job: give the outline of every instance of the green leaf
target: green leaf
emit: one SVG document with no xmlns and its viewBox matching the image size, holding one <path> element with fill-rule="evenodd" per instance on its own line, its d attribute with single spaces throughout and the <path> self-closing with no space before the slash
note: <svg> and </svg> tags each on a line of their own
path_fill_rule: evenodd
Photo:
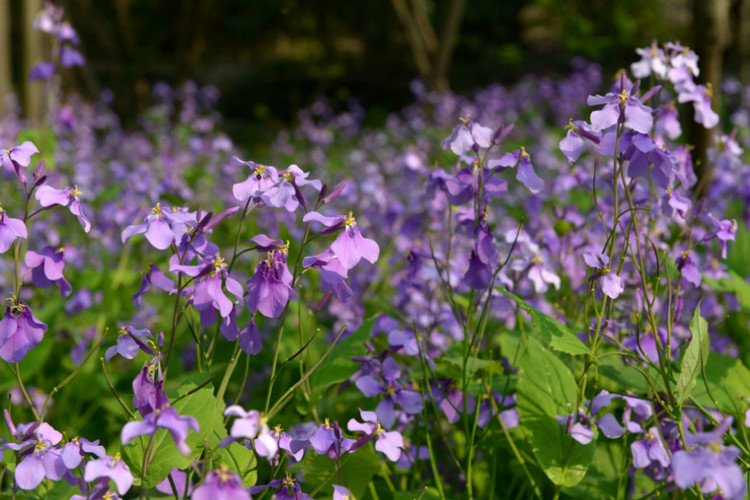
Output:
<svg viewBox="0 0 750 500">
<path fill-rule="evenodd" d="M 309 380 L 313 401 L 317 400 L 326 388 L 334 384 L 347 380 L 358 369 L 359 364 L 350 359 L 354 357 L 366 354 L 367 350 L 364 344 L 369 340 L 377 317 L 373 316 L 365 320 L 363 324 L 354 332 L 338 343 L 310 376 Z"/>
<path fill-rule="evenodd" d="M 713 397 L 717 402 L 721 411 L 731 413 L 735 412 L 740 408 L 747 408 L 747 399 L 750 395 L 750 370 L 738 359 L 710 351 L 705 369 L 705 376 Z M 700 402 L 713 406 L 711 399 L 705 392 L 697 396 Z"/>
<path fill-rule="evenodd" d="M 186 441 L 192 451 L 186 456 L 181 454 L 177 448 L 172 437 L 166 430 L 160 429 L 153 436 L 152 458 L 144 480 L 144 487 L 151 488 L 166 478 L 170 471 L 174 468 L 185 469 L 202 453 L 204 443 L 212 434 L 217 417 L 216 402 L 213 392 L 213 388 L 210 384 L 185 397 L 173 405 L 181 416 L 192 416 L 199 422 L 199 432 L 190 431 Z M 144 436 L 123 447 L 122 451 L 123 457 L 135 477 L 140 477 L 143 463 L 143 459 L 145 451 L 151 438 Z M 177 390 L 178 394 L 184 394 L 198 386 L 200 382 L 190 379 Z"/>
<path fill-rule="evenodd" d="M 517 404 L 520 420 L 527 434 L 535 457 L 549 479 L 557 485 L 569 487 L 578 484 L 585 475 L 595 452 L 595 444 L 590 444 L 585 446 L 573 440 L 566 432 L 565 427 L 556 421 L 557 415 L 568 415 L 573 414 L 577 388 L 573 375 L 563 362 L 532 338 L 529 342 L 528 349 L 520 356 L 517 392 Z"/>
<path fill-rule="evenodd" d="M 383 465 L 380 459 L 373 450 L 373 446 L 368 445 L 360 448 L 353 454 L 346 454 L 341 461 L 341 479 L 339 479 L 334 463 L 327 455 L 318 455 L 314 453 L 307 453 L 300 463 L 300 468 L 310 491 L 320 488 L 322 497 L 332 494 L 332 484 L 341 484 L 347 487 L 354 498 L 362 498 L 366 488 L 373 476 L 383 470 Z"/>
<path fill-rule="evenodd" d="M 696 376 L 706 364 L 710 350 L 709 342 L 708 327 L 707 323 L 700 315 L 700 303 L 699 303 L 690 322 L 689 326 L 692 336 L 682 360 L 681 369 L 674 392 L 677 404 L 682 404 L 685 398 L 689 396 L 695 382 Z"/>
<path fill-rule="evenodd" d="M 562 323 L 540 311 L 534 308 L 518 296 L 508 291 L 501 286 L 495 287 L 495 289 L 513 300 L 525 311 L 532 316 L 533 330 L 545 344 L 549 345 L 554 349 L 558 351 L 573 355 L 587 354 L 591 354 L 590 349 L 574 334 Z"/>
</svg>

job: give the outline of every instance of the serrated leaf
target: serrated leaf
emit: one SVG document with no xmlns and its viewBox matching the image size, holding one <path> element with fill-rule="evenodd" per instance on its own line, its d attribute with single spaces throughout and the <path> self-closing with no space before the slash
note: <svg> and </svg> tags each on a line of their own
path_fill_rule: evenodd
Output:
<svg viewBox="0 0 750 500">
<path fill-rule="evenodd" d="M 338 343 L 310 376 L 310 387 L 313 401 L 317 400 L 326 388 L 334 384 L 347 380 L 358 369 L 359 364 L 350 359 L 354 357 L 366 354 L 367 350 L 364 344 L 370 339 L 372 329 L 378 317 L 374 316 L 365 320 L 363 324 L 354 332 Z"/>
<path fill-rule="evenodd" d="M 516 295 L 508 291 L 501 286 L 495 287 L 495 289 L 504 295 L 513 300 L 525 311 L 532 316 L 533 330 L 546 345 L 550 345 L 555 350 L 573 355 L 591 354 L 591 350 L 574 334 L 563 324 L 555 319 L 536 309 Z"/>
<path fill-rule="evenodd" d="M 707 322 L 700 315 L 700 303 L 694 313 L 689 325 L 692 336 L 682 360 L 681 369 L 674 392 L 677 403 L 680 404 L 690 395 L 697 375 L 706 364 L 710 350 L 708 330 Z"/>
<path fill-rule="evenodd" d="M 582 445 L 571 438 L 566 432 L 565 427 L 556 421 L 557 415 L 569 415 L 573 413 L 577 388 L 573 375 L 563 362 L 552 353 L 546 350 L 534 339 L 530 337 L 527 350 L 520 356 L 517 392 L 517 407 L 521 423 L 527 435 L 535 457 L 549 479 L 557 485 L 571 487 L 579 483 L 586 473 L 595 451 L 595 444 Z"/>
<path fill-rule="evenodd" d="M 174 405 L 180 416 L 192 416 L 199 422 L 199 432 L 189 431 L 186 441 L 192 451 L 186 456 L 179 452 L 170 434 L 165 429 L 159 429 L 153 436 L 154 441 L 151 461 L 144 480 L 144 487 L 152 488 L 164 479 L 173 468 L 183 469 L 189 466 L 202 453 L 204 441 L 211 436 L 217 416 L 213 386 L 210 384 L 183 398 Z M 144 436 L 123 447 L 122 451 L 123 457 L 135 477 L 140 477 L 143 464 L 143 459 L 150 437 Z M 178 389 L 178 394 L 184 394 L 200 385 L 196 381 L 191 379 Z"/>
</svg>

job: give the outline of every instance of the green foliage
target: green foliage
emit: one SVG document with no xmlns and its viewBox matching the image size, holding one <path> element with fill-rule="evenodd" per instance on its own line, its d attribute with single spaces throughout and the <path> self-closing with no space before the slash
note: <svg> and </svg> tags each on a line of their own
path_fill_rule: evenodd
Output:
<svg viewBox="0 0 750 500">
<path fill-rule="evenodd" d="M 707 322 L 700 315 L 700 304 L 696 309 L 690 323 L 690 329 L 692 337 L 683 357 L 681 365 L 681 369 L 674 392 L 677 404 L 681 404 L 687 396 L 689 396 L 694 385 L 696 376 L 706 364 L 710 350 L 708 330 Z"/>
<path fill-rule="evenodd" d="M 340 476 L 334 461 L 330 460 L 327 455 L 318 455 L 312 452 L 307 453 L 298 466 L 311 490 L 319 490 L 326 496 L 331 493 L 333 484 L 345 484 L 355 498 L 362 498 L 365 490 L 374 476 L 382 471 L 384 466 L 371 445 L 366 445 L 359 449 L 353 454 L 345 454 L 340 461 Z"/>
<path fill-rule="evenodd" d="M 519 377 L 517 389 L 517 402 L 520 419 L 531 444 L 534 455 L 547 476 L 554 484 L 562 486 L 574 486 L 583 479 L 594 455 L 595 443 L 591 443 L 585 446 L 573 440 L 566 432 L 566 428 L 555 420 L 557 415 L 566 416 L 575 413 L 577 387 L 574 376 L 567 367 L 557 356 L 546 350 L 534 339 L 529 339 L 528 347 L 519 360 Z"/>
<path fill-rule="evenodd" d="M 545 345 L 549 345 L 554 349 L 572 355 L 591 354 L 591 350 L 574 334 L 563 324 L 551 317 L 534 308 L 522 299 L 514 294 L 506 290 L 501 285 L 494 288 L 506 296 L 512 299 L 526 312 L 532 317 L 533 327 L 533 331 Z"/>
</svg>

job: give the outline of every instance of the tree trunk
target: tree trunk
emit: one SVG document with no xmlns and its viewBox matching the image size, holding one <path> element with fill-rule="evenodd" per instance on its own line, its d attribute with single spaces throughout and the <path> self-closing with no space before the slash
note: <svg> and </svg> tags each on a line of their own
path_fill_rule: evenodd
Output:
<svg viewBox="0 0 750 500">
<path fill-rule="evenodd" d="M 713 110 L 719 112 L 721 83 L 724 51 L 729 43 L 729 0 L 694 0 L 695 51 L 700 56 L 699 65 L 701 70 L 699 81 L 711 87 L 713 93 L 712 104 Z M 713 136 L 716 131 L 706 129 L 703 125 L 692 122 L 690 131 L 691 141 L 695 147 L 693 153 L 694 169 L 698 179 L 697 194 L 702 195 L 710 185 L 711 175 L 707 157 L 707 151 L 713 144 Z"/>
<path fill-rule="evenodd" d="M 12 83 L 12 53 L 11 49 L 10 14 L 10 6 L 8 0 L 0 0 L 0 115 L 4 114 L 7 110 L 6 101 L 7 96 L 13 92 Z"/>
<path fill-rule="evenodd" d="M 43 82 L 29 82 L 28 78 L 30 71 L 34 64 L 38 63 L 46 58 L 42 52 L 43 46 L 42 33 L 31 29 L 32 24 L 36 16 L 43 8 L 42 0 L 25 0 L 22 5 L 23 56 L 22 72 L 21 79 L 23 91 L 25 117 L 32 119 L 41 119 L 40 114 L 43 108 L 42 101 Z"/>
</svg>

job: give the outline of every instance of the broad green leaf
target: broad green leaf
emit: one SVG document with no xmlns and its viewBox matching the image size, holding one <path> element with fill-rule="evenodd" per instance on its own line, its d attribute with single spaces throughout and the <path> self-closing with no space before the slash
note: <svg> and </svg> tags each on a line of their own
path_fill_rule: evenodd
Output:
<svg viewBox="0 0 750 500">
<path fill-rule="evenodd" d="M 710 351 L 705 369 L 705 375 L 711 392 L 710 397 L 704 389 L 697 397 L 701 403 L 713 406 L 711 395 L 717 401 L 720 411 L 732 413 L 739 409 L 747 408 L 747 400 L 750 395 L 750 370 L 738 359 Z"/>
<path fill-rule="evenodd" d="M 556 421 L 557 415 L 568 415 L 573 414 L 577 388 L 574 376 L 562 361 L 551 352 L 545 350 L 533 337 L 529 342 L 528 349 L 520 356 L 517 391 L 517 405 L 521 423 L 528 436 L 534 455 L 547 476 L 555 484 L 568 487 L 576 485 L 585 475 L 595 451 L 595 444 L 591 443 L 585 446 L 573 440 L 566 432 L 565 427 Z"/>
<path fill-rule="evenodd" d="M 618 498 L 619 476 L 628 473 L 627 467 L 623 469 L 624 451 L 621 440 L 608 440 L 606 446 L 597 446 L 591 465 L 583 481 L 571 489 L 563 490 L 569 498 L 605 498 L 609 499 Z M 627 487 L 627 481 L 623 481 L 623 487 Z M 630 451 L 628 447 L 627 452 L 628 459 L 630 456 Z"/>
<path fill-rule="evenodd" d="M 716 291 L 728 293 L 734 293 L 739 303 L 745 310 L 750 311 L 750 286 L 744 278 L 736 272 L 729 270 L 729 274 L 731 278 L 714 279 L 707 277 L 703 277 L 703 282 Z"/>
<path fill-rule="evenodd" d="M 374 316 L 365 320 L 363 324 L 355 331 L 338 343 L 310 376 L 309 380 L 313 401 L 320 397 L 324 390 L 334 384 L 347 380 L 360 366 L 350 358 L 366 354 L 367 350 L 364 344 L 370 339 L 372 329 L 378 317 Z"/>
<path fill-rule="evenodd" d="M 674 392 L 677 404 L 682 404 L 685 398 L 689 396 L 695 382 L 696 376 L 706 364 L 710 350 L 709 342 L 708 327 L 707 323 L 700 315 L 700 303 L 694 313 L 689 325 L 692 336 L 682 360 L 681 369 Z"/>
<path fill-rule="evenodd" d="M 618 356 L 607 356 L 599 359 L 598 371 L 602 379 L 603 387 L 612 392 L 617 392 L 622 393 L 628 391 L 632 391 L 638 394 L 644 394 L 648 392 L 649 387 L 643 375 L 633 366 L 624 362 L 622 357 Z M 659 376 L 649 368 L 643 365 L 642 369 L 647 372 L 651 372 L 654 377 Z M 611 385 L 605 382 L 611 382 Z"/>
<path fill-rule="evenodd" d="M 563 324 L 551 317 L 536 309 L 516 295 L 508 291 L 501 286 L 495 287 L 495 289 L 513 300 L 525 311 L 532 316 L 533 330 L 545 344 L 549 345 L 554 349 L 572 355 L 591 354 L 590 349 L 574 334 Z"/>
<path fill-rule="evenodd" d="M 440 495 L 438 490 L 434 488 L 430 487 L 425 487 L 419 490 L 403 491 L 396 492 L 393 498 L 395 500 L 436 500 L 440 499 Z"/>
<path fill-rule="evenodd" d="M 300 463 L 300 468 L 310 491 L 320 488 L 321 498 L 326 498 L 331 495 L 333 491 L 332 484 L 343 484 L 348 488 L 354 498 L 362 498 L 366 488 L 373 476 L 383 470 L 383 464 L 371 445 L 367 445 L 360 448 L 353 454 L 345 454 L 341 461 L 341 480 L 338 476 L 333 461 L 329 459 L 327 455 L 318 455 L 312 452 L 308 452 Z"/>
<path fill-rule="evenodd" d="M 160 429 L 154 434 L 152 456 L 144 481 L 144 487 L 149 488 L 153 487 L 164 479 L 173 468 L 185 469 L 202 453 L 204 443 L 212 434 L 217 417 L 216 402 L 213 392 L 213 388 L 210 384 L 183 398 L 174 405 L 180 416 L 192 416 L 199 422 L 199 432 L 195 432 L 191 429 L 186 441 L 192 451 L 186 456 L 181 454 L 177 448 L 171 436 L 166 430 Z M 151 437 L 144 436 L 123 447 L 122 451 L 123 457 L 135 477 L 141 477 L 144 453 Z M 199 382 L 194 379 L 190 379 L 178 389 L 178 394 L 184 394 L 198 386 Z"/>
</svg>

